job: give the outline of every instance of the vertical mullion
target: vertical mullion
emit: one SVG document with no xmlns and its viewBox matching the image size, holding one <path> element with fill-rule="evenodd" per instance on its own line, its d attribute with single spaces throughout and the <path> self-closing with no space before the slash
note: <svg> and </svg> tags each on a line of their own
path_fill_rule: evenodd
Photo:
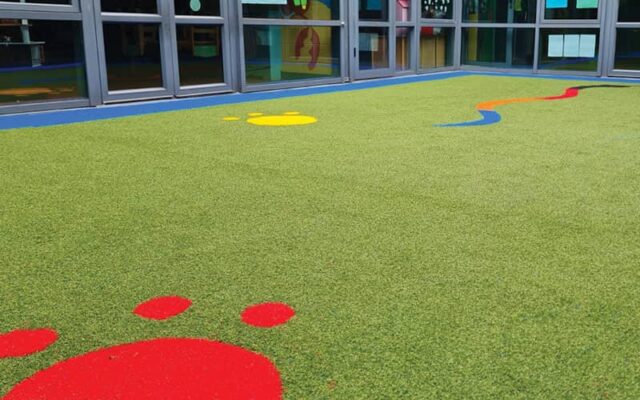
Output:
<svg viewBox="0 0 640 400">
<path fill-rule="evenodd" d="M 95 106 L 101 104 L 103 100 L 103 92 L 101 82 L 99 50 L 99 45 L 96 33 L 97 32 L 94 5 L 92 1 L 87 1 L 81 9 L 81 22 L 83 34 L 83 39 L 85 66 L 85 75 L 90 105 Z"/>
<path fill-rule="evenodd" d="M 453 65 L 456 70 L 461 68 L 462 37 L 462 18 L 463 14 L 462 5 L 462 0 L 454 0 L 454 6 L 453 15 L 455 23 L 454 34 L 454 56 Z"/>
</svg>

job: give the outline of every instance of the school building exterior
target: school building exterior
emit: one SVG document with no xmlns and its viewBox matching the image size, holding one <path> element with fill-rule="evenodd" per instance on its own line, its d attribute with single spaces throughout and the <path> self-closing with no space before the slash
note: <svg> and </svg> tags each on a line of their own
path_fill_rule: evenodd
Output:
<svg viewBox="0 0 640 400">
<path fill-rule="evenodd" d="M 0 0 L 0 114 L 100 105 L 109 103 L 236 92 L 246 92 L 346 82 L 355 80 L 456 70 L 518 71 L 523 73 L 629 77 L 640 77 L 640 0 Z"/>
</svg>

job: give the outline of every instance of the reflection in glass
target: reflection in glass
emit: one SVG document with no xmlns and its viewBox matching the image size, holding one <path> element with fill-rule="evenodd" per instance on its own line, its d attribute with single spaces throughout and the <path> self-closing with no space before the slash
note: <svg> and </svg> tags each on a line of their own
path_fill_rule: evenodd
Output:
<svg viewBox="0 0 640 400">
<path fill-rule="evenodd" d="M 640 22 L 640 0 L 620 0 L 618 19 L 621 22 Z"/>
<path fill-rule="evenodd" d="M 491 1 L 481 0 L 465 0 L 463 8 L 463 21 L 468 22 L 484 22 L 507 23 L 534 23 L 536 20 L 536 9 L 537 5 L 536 0 L 495 0 Z"/>
<path fill-rule="evenodd" d="M 316 20 L 336 20 L 340 18 L 340 0 L 287 0 L 287 5 L 267 4 L 242 4 L 243 17 L 247 18 L 295 19 Z"/>
<path fill-rule="evenodd" d="M 454 0 L 420 0 L 421 8 L 421 17 L 428 19 L 452 19 L 453 15 L 453 6 Z"/>
<path fill-rule="evenodd" d="M 389 5 L 388 0 L 358 0 L 359 6 L 359 20 L 380 21 L 389 21 Z"/>
<path fill-rule="evenodd" d="M 25 3 L 44 4 L 48 4 L 65 5 L 69 5 L 71 4 L 71 0 L 1 0 L 5 2 L 16 3 Z"/>
<path fill-rule="evenodd" d="M 535 29 L 496 28 L 464 28 L 462 38 L 462 63 L 468 65 L 509 68 L 533 68 Z"/>
<path fill-rule="evenodd" d="M 104 12 L 112 12 L 135 13 L 142 13 L 157 14 L 157 0 L 101 0 L 101 10 Z"/>
<path fill-rule="evenodd" d="M 359 69 L 363 70 L 382 69 L 389 68 L 388 39 L 388 29 L 380 27 L 361 27 L 359 30 Z"/>
<path fill-rule="evenodd" d="M 108 81 L 108 87 L 110 91 L 119 90 L 163 87 L 159 38 L 159 24 L 147 24 L 105 23 L 103 29 Z"/>
<path fill-rule="evenodd" d="M 640 71 L 640 28 L 621 28 L 617 30 L 617 38 L 615 64 L 615 69 L 630 70 Z"/>
<path fill-rule="evenodd" d="M 598 0 L 567 0 L 566 5 L 563 4 L 563 7 L 555 7 L 559 4 L 557 0 L 542 0 L 546 1 L 545 6 L 545 19 L 566 20 L 596 20 L 598 17 Z"/>
<path fill-rule="evenodd" d="M 179 24 L 177 27 L 177 40 L 179 65 L 180 85 L 184 86 L 220 83 L 224 83 L 221 27 L 217 26 L 195 25 L 185 25 Z"/>
<path fill-rule="evenodd" d="M 411 46 L 411 37 L 413 32 L 412 28 L 406 28 L 396 28 L 396 71 L 405 71 L 411 68 L 410 62 Z"/>
<path fill-rule="evenodd" d="M 85 70 L 81 22 L 28 20 L 24 19 L 3 19 L 0 25 L 0 103 L 12 103 L 71 98 L 87 97 Z"/>
<path fill-rule="evenodd" d="M 252 84 L 309 79 L 316 79 L 336 77 L 340 77 L 340 27 L 300 26 L 244 26 L 245 63 L 246 82 Z"/>
<path fill-rule="evenodd" d="M 211 16 L 220 16 L 220 0 L 174 0 L 175 14 L 178 15 Z"/>
<path fill-rule="evenodd" d="M 448 67 L 453 65 L 454 32 L 454 28 L 436 27 L 422 27 L 420 33 L 420 69 L 427 69 Z"/>
<path fill-rule="evenodd" d="M 396 0 L 396 20 L 404 22 L 411 20 L 411 0 Z"/>
<path fill-rule="evenodd" d="M 540 35 L 540 46 L 539 69 L 583 71 L 597 71 L 599 44 L 599 29 L 542 29 Z"/>
</svg>

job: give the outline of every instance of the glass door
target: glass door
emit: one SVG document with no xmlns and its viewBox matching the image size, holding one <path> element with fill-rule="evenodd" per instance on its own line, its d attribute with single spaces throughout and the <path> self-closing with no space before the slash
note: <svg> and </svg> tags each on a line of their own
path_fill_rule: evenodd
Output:
<svg viewBox="0 0 640 400">
<path fill-rule="evenodd" d="M 230 68 L 225 67 L 228 62 L 228 39 L 226 17 L 226 1 L 215 0 L 94 0 L 98 43 L 102 95 L 105 102 L 125 101 L 222 91 L 230 89 L 228 72 Z"/>
<path fill-rule="evenodd" d="M 229 29 L 227 19 L 229 3 L 225 0 L 172 0 L 174 21 L 170 26 L 174 30 L 170 37 L 176 41 L 172 45 L 173 53 L 173 77 L 175 81 L 175 95 L 185 95 L 209 93 L 231 90 L 230 64 L 231 60 L 229 49 L 230 43 Z"/>
<path fill-rule="evenodd" d="M 616 0 L 611 3 L 619 7 L 611 13 L 616 17 L 613 26 L 614 38 L 611 42 L 611 47 L 609 67 L 609 75 L 636 77 L 640 77 L 640 1 L 636 0 Z"/>
<path fill-rule="evenodd" d="M 353 19 L 356 23 L 352 31 L 351 47 L 352 71 L 356 79 L 372 78 L 392 75 L 395 69 L 396 33 L 394 29 L 395 9 L 395 1 L 389 0 L 352 0 L 351 10 L 358 13 Z"/>
</svg>

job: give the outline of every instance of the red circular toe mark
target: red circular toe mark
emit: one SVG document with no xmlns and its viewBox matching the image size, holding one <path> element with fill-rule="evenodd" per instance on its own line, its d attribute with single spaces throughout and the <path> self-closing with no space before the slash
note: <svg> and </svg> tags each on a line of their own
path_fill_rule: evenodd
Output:
<svg viewBox="0 0 640 400">
<path fill-rule="evenodd" d="M 16 330 L 6 333 L 0 335 L 0 358 L 19 357 L 30 355 L 44 350 L 56 341 L 58 337 L 57 332 L 51 329 L 46 329 L 24 329 Z"/>
<path fill-rule="evenodd" d="M 177 296 L 165 296 L 151 299 L 140 304 L 133 310 L 133 313 L 143 318 L 158 320 L 165 320 L 180 314 L 188 309 L 193 302 L 189 299 Z"/>
<path fill-rule="evenodd" d="M 283 324 L 290 320 L 295 315 L 295 311 L 289 305 L 282 303 L 263 303 L 247 307 L 242 313 L 241 316 L 242 321 L 251 326 L 268 328 Z"/>
<path fill-rule="evenodd" d="M 279 372 L 269 359 L 261 355 L 230 344 L 202 339 L 180 338 L 162 338 L 105 348 L 63 361 L 39 372 L 15 386 L 2 400 L 46 399 L 51 400 L 75 400 L 120 399 L 124 400 L 179 399 L 203 400 L 207 399 L 228 400 L 273 400 L 282 398 L 282 387 Z"/>
</svg>

